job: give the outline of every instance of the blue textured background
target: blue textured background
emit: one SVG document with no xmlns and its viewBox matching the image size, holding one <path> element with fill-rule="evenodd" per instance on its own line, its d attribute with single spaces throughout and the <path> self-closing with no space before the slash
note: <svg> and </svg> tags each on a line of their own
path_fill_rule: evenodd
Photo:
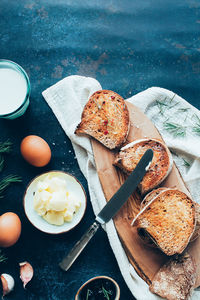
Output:
<svg viewBox="0 0 200 300">
<path fill-rule="evenodd" d="M 103 88 L 114 90 L 126 98 L 151 86 L 158 86 L 170 89 L 184 98 L 200 109 L 199 95 L 200 63 L 199 59 L 200 53 L 200 0 L 160 0 L 128 1 L 72 0 L 26 1 L 0 0 L 0 58 L 10 59 L 21 65 L 27 72 L 30 77 L 32 89 L 30 106 L 26 114 L 20 119 L 13 121 L 0 120 L 1 141 L 9 137 L 14 142 L 13 153 L 8 157 L 6 169 L 3 174 L 16 173 L 23 177 L 23 183 L 12 187 L 6 193 L 4 199 L 0 199 L 0 214 L 9 211 L 14 211 L 21 217 L 23 227 L 22 235 L 18 243 L 13 247 L 5 250 L 8 260 L 7 264 L 0 264 L 0 272 L 8 272 L 16 278 L 16 287 L 9 299 L 40 299 L 59 300 L 73 300 L 76 292 L 80 285 L 91 277 L 98 275 L 107 275 L 113 277 L 119 284 L 121 288 L 121 300 L 128 300 L 133 299 L 121 275 L 105 233 L 101 230 L 88 246 L 86 250 L 68 272 L 64 273 L 58 268 L 57 264 L 64 254 L 68 251 L 89 225 L 94 217 L 89 200 L 85 217 L 79 226 L 71 232 L 59 237 L 49 236 L 38 231 L 32 227 L 26 219 L 23 211 L 22 202 L 24 190 L 28 182 L 36 175 L 46 170 L 56 169 L 68 171 L 75 175 L 83 184 L 88 194 L 86 181 L 80 171 L 73 153 L 70 141 L 66 137 L 53 114 L 41 96 L 42 91 L 64 77 L 69 75 L 76 74 L 95 77 L 101 83 Z M 46 167 L 38 170 L 24 162 L 19 153 L 19 146 L 22 138 L 29 134 L 36 134 L 45 138 L 52 148 L 52 162 Z M 36 273 L 28 291 L 23 290 L 19 277 L 18 262 L 26 260 L 30 261 Z"/>
</svg>

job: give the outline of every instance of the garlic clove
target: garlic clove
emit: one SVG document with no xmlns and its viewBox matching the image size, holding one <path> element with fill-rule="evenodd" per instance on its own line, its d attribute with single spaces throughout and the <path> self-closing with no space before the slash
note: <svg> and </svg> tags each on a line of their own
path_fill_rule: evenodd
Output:
<svg viewBox="0 0 200 300">
<path fill-rule="evenodd" d="M 32 267 L 30 263 L 26 262 L 21 262 L 23 263 L 19 263 L 20 269 L 20 279 L 21 279 L 23 283 L 23 287 L 25 288 L 28 282 L 32 279 L 33 275 L 34 272 Z"/>
<path fill-rule="evenodd" d="M 0 275 L 1 280 L 3 289 L 3 297 L 8 294 L 14 289 L 14 285 L 15 285 L 13 277 L 11 275 L 4 273 Z"/>
</svg>

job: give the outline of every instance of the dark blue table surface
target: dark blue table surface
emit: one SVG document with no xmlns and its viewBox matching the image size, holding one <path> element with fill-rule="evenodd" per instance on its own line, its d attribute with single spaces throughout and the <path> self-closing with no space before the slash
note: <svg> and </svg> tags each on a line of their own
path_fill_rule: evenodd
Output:
<svg viewBox="0 0 200 300">
<path fill-rule="evenodd" d="M 24 67 L 30 77 L 32 90 L 30 107 L 24 116 L 14 121 L 0 120 L 1 141 L 9 138 L 13 143 L 13 153 L 8 157 L 6 167 L 1 177 L 11 173 L 22 175 L 23 183 L 19 185 L 13 185 L 5 194 L 4 199 L 0 199 L 0 214 L 9 211 L 14 211 L 20 216 L 22 223 L 22 235 L 16 246 L 4 250 L 9 260 L 4 264 L 0 264 L 0 271 L 12 274 L 16 281 L 15 291 L 7 299 L 33 299 L 72 300 L 81 284 L 90 278 L 97 275 L 107 275 L 113 277 L 119 284 L 121 288 L 121 300 L 134 299 L 121 275 L 116 261 L 108 242 L 106 234 L 101 230 L 90 243 L 82 255 L 67 273 L 63 273 L 58 267 L 58 262 L 87 228 L 94 218 L 93 212 L 90 204 L 86 180 L 80 171 L 72 149 L 71 143 L 64 133 L 52 112 L 42 97 L 41 92 L 64 77 L 69 75 L 76 74 L 93 77 L 100 81 L 103 88 L 114 90 L 126 98 L 151 86 L 158 86 L 170 89 L 183 97 L 196 107 L 200 108 L 199 96 L 200 92 L 200 63 L 199 59 L 200 53 L 200 0 L 160 0 L 130 1 L 70 0 L 26 1 L 0 0 L 0 58 L 10 59 Z M 68 171 L 77 177 L 85 187 L 88 198 L 88 205 L 86 214 L 80 225 L 72 231 L 61 236 L 50 236 L 37 231 L 27 220 L 23 211 L 22 200 L 24 191 L 27 184 L 34 176 L 51 169 Z M 51 162 L 47 167 L 39 169 L 28 165 L 22 158 L 19 151 L 19 146 L 23 137 L 30 134 L 35 134 L 43 137 L 51 147 L 53 156 Z M 34 266 L 35 276 L 27 291 L 23 290 L 19 277 L 18 263 L 27 259 Z"/>
</svg>

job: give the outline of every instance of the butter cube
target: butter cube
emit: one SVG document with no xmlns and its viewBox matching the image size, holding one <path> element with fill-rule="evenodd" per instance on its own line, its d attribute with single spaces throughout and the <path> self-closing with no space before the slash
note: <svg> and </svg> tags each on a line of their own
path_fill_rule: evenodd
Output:
<svg viewBox="0 0 200 300">
<path fill-rule="evenodd" d="M 49 223 L 55 225 L 63 225 L 64 223 L 64 213 L 62 212 L 49 211 L 42 217 Z"/>
<path fill-rule="evenodd" d="M 61 191 L 54 192 L 50 195 L 52 195 L 46 207 L 48 209 L 46 210 L 62 211 L 66 208 L 67 204 L 67 199 L 66 192 L 63 190 L 59 190 Z"/>
<path fill-rule="evenodd" d="M 69 222 L 72 220 L 73 216 L 73 212 L 69 211 L 66 211 L 64 215 L 64 221 Z"/>
</svg>

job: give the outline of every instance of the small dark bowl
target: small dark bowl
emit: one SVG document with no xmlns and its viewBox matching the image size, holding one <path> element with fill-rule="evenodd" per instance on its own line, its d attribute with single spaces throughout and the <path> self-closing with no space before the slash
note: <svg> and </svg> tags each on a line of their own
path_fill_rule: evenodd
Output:
<svg viewBox="0 0 200 300">
<path fill-rule="evenodd" d="M 120 290 L 119 286 L 116 281 L 111 278 L 112 277 L 102 276 L 98 276 L 93 278 L 92 278 L 83 284 L 79 289 L 75 297 L 75 300 L 80 300 L 87 299 L 84 295 L 85 291 L 91 289 L 94 284 L 95 287 L 95 283 L 99 281 L 101 282 L 104 281 L 109 283 L 109 285 L 113 287 L 113 291 L 115 292 L 115 298 L 112 297 L 113 300 L 119 300 L 120 298 Z M 105 299 L 107 298 L 103 298 L 101 299 Z"/>
</svg>

